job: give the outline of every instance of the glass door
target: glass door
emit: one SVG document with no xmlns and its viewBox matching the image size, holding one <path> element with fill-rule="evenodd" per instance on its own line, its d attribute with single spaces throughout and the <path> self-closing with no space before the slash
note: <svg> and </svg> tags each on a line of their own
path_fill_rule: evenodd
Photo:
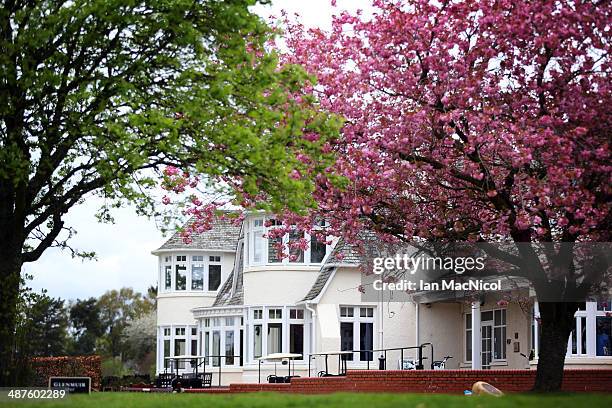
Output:
<svg viewBox="0 0 612 408">
<path fill-rule="evenodd" d="M 492 322 L 488 321 L 486 322 L 482 322 L 481 326 L 482 344 L 481 354 L 482 368 L 485 369 L 491 369 L 492 351 L 492 345 L 493 341 L 492 334 L 493 333 L 492 326 Z"/>
</svg>

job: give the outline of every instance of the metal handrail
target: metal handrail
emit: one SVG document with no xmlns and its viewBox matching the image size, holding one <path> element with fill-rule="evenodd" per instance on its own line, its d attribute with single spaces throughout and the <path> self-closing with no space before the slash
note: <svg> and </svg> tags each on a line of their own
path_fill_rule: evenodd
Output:
<svg viewBox="0 0 612 408">
<path fill-rule="evenodd" d="M 423 357 L 423 349 L 429 345 L 431 352 L 431 369 L 433 369 L 433 358 L 434 352 L 432 343 L 426 342 L 428 343 L 423 343 L 417 346 L 411 346 L 390 348 L 376 349 L 352 350 L 345 350 L 337 352 L 324 353 L 320 353 L 313 355 L 309 355 L 308 362 L 308 376 L 311 377 L 311 360 L 317 357 L 321 356 L 325 357 L 326 365 L 326 373 L 328 370 L 328 357 L 338 355 L 340 367 L 344 366 L 344 373 L 340 372 L 339 375 L 346 374 L 346 362 L 348 353 L 371 353 L 372 359 L 374 354 L 379 352 L 383 353 L 385 362 L 387 359 L 387 352 L 396 351 L 400 351 L 400 361 L 404 361 L 404 350 L 417 350 L 418 360 L 417 370 L 424 370 L 423 361 L 428 357 Z M 374 360 L 367 360 L 367 370 L 370 370 L 370 361 Z M 403 363 L 399 369 L 404 370 Z"/>
<path fill-rule="evenodd" d="M 219 358 L 218 373 L 218 383 L 221 387 L 222 368 L 228 366 L 225 366 L 221 363 L 223 359 L 231 358 L 236 359 L 236 358 L 240 359 L 242 355 L 238 355 L 232 354 L 233 355 L 226 354 L 228 355 L 217 355 L 195 356 L 189 356 L 177 358 L 171 357 L 168 358 L 168 361 L 172 361 L 176 362 L 181 361 L 191 361 L 189 362 L 197 361 L 194 369 L 196 376 L 198 373 L 198 367 L 202 366 L 203 369 L 202 374 L 206 374 L 206 364 L 205 364 L 208 359 Z M 176 365 L 176 373 L 179 377 L 179 368 L 177 363 Z M 166 373 L 168 368 L 164 363 L 164 370 Z M 197 360 L 203 360 L 198 363 Z M 211 367 L 215 367 L 213 364 Z M 213 373 L 212 369 L 210 372 Z"/>
</svg>

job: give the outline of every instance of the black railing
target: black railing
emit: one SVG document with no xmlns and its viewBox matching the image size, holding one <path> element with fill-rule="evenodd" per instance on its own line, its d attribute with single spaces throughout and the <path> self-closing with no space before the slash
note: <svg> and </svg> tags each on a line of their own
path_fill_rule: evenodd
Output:
<svg viewBox="0 0 612 408">
<path fill-rule="evenodd" d="M 205 377 L 207 363 L 210 359 L 212 363 L 211 367 L 218 367 L 218 385 L 221 386 L 222 380 L 222 367 L 235 366 L 232 364 L 227 365 L 227 361 L 237 361 L 241 362 L 241 355 L 227 355 L 220 355 L 198 356 L 173 358 L 175 357 L 167 358 L 166 362 L 174 363 L 176 367 L 176 376 L 180 379 L 179 368 L 180 370 L 179 363 L 184 361 L 190 362 L 191 368 L 193 369 L 196 376 L 198 375 L 198 367 L 202 367 L 202 373 Z M 167 364 L 164 364 L 164 372 L 167 373 L 168 369 Z M 226 365 L 221 364 L 222 360 L 226 361 Z M 212 369 L 208 372 L 213 373 Z M 214 364 L 216 360 L 218 364 Z"/>
<path fill-rule="evenodd" d="M 318 373 L 319 376 L 333 376 L 329 373 L 328 356 L 338 356 L 338 376 L 346 375 L 347 367 L 347 361 L 352 360 L 352 356 L 357 352 L 361 356 L 365 355 L 366 369 L 370 370 L 370 364 L 374 359 L 374 353 L 382 353 L 379 359 L 378 370 L 387 370 L 387 354 L 390 352 L 395 352 L 399 351 L 400 357 L 400 370 L 405 370 L 404 363 L 405 352 L 411 350 L 416 350 L 418 364 L 414 365 L 416 370 L 424 370 L 423 360 L 428 359 L 423 354 L 423 349 L 429 346 L 431 354 L 430 361 L 431 369 L 433 369 L 434 352 L 432 343 L 422 343 L 422 345 L 391 348 L 354 350 L 346 350 L 337 352 L 323 353 L 318 353 L 310 355 L 308 359 L 308 376 L 311 377 L 311 372 L 312 360 L 318 357 L 324 357 L 325 363 L 325 370 Z"/>
</svg>

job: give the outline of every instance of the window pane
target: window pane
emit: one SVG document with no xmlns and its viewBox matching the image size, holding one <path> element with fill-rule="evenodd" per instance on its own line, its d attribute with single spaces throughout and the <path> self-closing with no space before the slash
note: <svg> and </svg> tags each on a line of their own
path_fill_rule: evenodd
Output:
<svg viewBox="0 0 612 408">
<path fill-rule="evenodd" d="M 360 350 L 373 350 L 373 323 L 360 323 Z M 373 352 L 369 351 L 361 351 L 360 354 L 360 361 L 373 361 Z"/>
<path fill-rule="evenodd" d="M 253 232 L 253 263 L 263 263 L 263 248 L 264 244 L 263 231 L 262 229 L 258 229 Z"/>
<path fill-rule="evenodd" d="M 234 363 L 234 331 L 226 331 L 225 334 L 225 356 L 226 354 L 225 363 L 227 365 L 233 365 Z"/>
<path fill-rule="evenodd" d="M 170 288 L 171 290 L 171 267 L 170 265 L 166 265 L 165 268 L 165 289 L 169 290 Z"/>
<path fill-rule="evenodd" d="M 611 345 L 612 333 L 611 329 L 612 325 L 612 317 L 596 317 L 596 356 L 612 356 L 612 343 Z"/>
<path fill-rule="evenodd" d="M 186 290 L 186 266 L 182 265 L 176 265 L 175 288 L 175 290 Z"/>
<path fill-rule="evenodd" d="M 290 353 L 303 354 L 304 330 L 302 324 L 290 324 Z"/>
<path fill-rule="evenodd" d="M 326 246 L 324 242 L 320 242 L 315 236 L 311 236 L 310 245 L 310 263 L 321 263 L 326 255 Z"/>
<path fill-rule="evenodd" d="M 221 266 L 219 265 L 209 265 L 209 290 L 212 291 L 216 290 L 219 288 L 221 281 Z"/>
<path fill-rule="evenodd" d="M 354 317 L 354 308 L 352 307 L 341 307 L 340 310 L 341 317 Z"/>
<path fill-rule="evenodd" d="M 254 358 L 257 358 L 262 356 L 262 325 L 254 325 Z"/>
<path fill-rule="evenodd" d="M 472 361 L 472 331 L 467 329 L 466 334 L 466 361 Z"/>
<path fill-rule="evenodd" d="M 269 309 L 269 318 L 272 319 L 281 319 L 282 317 L 282 309 Z"/>
<path fill-rule="evenodd" d="M 502 310 L 495 310 L 494 313 L 494 325 L 498 326 L 502 324 L 502 319 L 501 314 L 502 316 Z"/>
<path fill-rule="evenodd" d="M 586 354 L 586 335 L 587 337 L 586 330 L 586 317 L 581 317 L 581 348 L 580 353 L 582 354 Z"/>
<path fill-rule="evenodd" d="M 502 336 L 502 332 L 501 327 L 495 327 L 494 330 L 494 359 L 502 359 L 502 341 L 503 343 Z"/>
<path fill-rule="evenodd" d="M 204 271 L 204 266 L 200 264 L 201 265 L 192 265 L 192 276 L 191 289 L 194 290 L 203 290 L 204 286 L 204 281 L 203 277 Z"/>
<path fill-rule="evenodd" d="M 282 323 L 269 323 L 268 326 L 268 333 L 267 352 L 268 354 L 277 353 L 282 353 Z"/>
<path fill-rule="evenodd" d="M 213 342 L 212 347 L 212 355 L 217 356 L 221 355 L 220 354 L 220 332 L 218 331 L 213 331 L 212 342 Z M 212 365 L 215 366 L 219 366 L 220 362 L 220 358 L 219 357 L 216 357 L 212 358 Z"/>
<path fill-rule="evenodd" d="M 612 311 L 612 299 L 607 301 L 599 302 L 597 304 L 597 310 L 600 311 Z"/>
<path fill-rule="evenodd" d="M 341 351 L 353 350 L 354 340 L 354 334 L 353 323 L 341 322 Z M 353 359 L 353 354 L 347 356 L 347 360 L 352 361 Z"/>
<path fill-rule="evenodd" d="M 577 354 L 577 330 L 576 332 L 577 321 L 575 320 L 572 332 L 571 333 L 571 354 Z"/>
<path fill-rule="evenodd" d="M 198 355 L 197 340 L 198 339 L 195 339 L 191 340 L 191 354 L 192 356 L 196 356 Z"/>
<path fill-rule="evenodd" d="M 205 356 L 209 356 L 210 354 L 210 342 L 209 344 L 210 338 L 210 334 L 209 332 L 205 332 L 204 341 L 204 354 Z M 205 366 L 209 364 L 209 359 L 207 358 L 205 362 Z"/>
<path fill-rule="evenodd" d="M 169 338 L 168 340 L 164 340 L 164 344 L 163 342 L 164 348 L 163 354 L 164 360 L 164 368 L 168 368 L 169 366 L 168 360 L 165 359 L 165 357 L 170 357 L 170 352 L 171 344 Z"/>
<path fill-rule="evenodd" d="M 281 242 L 282 242 L 280 237 L 278 238 L 268 238 L 268 263 L 278 263 L 282 261 L 282 260 L 278 255 L 277 247 L 275 246 Z"/>
<path fill-rule="evenodd" d="M 472 327 L 471 313 L 467 313 L 465 317 L 466 325 L 466 329 L 471 329 Z"/>
<path fill-rule="evenodd" d="M 489 311 L 485 312 L 482 312 L 481 315 L 481 320 L 484 321 L 489 321 L 493 320 L 493 311 Z"/>
<path fill-rule="evenodd" d="M 304 263 L 304 251 L 299 248 L 292 248 L 290 243 L 295 243 L 302 239 L 304 235 L 303 231 L 298 231 L 297 230 L 289 232 L 289 257 L 290 255 L 289 261 L 296 263 Z"/>
<path fill-rule="evenodd" d="M 184 339 L 175 339 L 174 356 L 181 356 L 186 355 L 186 340 Z M 179 361 L 177 366 L 181 369 L 185 368 L 185 361 Z"/>
</svg>

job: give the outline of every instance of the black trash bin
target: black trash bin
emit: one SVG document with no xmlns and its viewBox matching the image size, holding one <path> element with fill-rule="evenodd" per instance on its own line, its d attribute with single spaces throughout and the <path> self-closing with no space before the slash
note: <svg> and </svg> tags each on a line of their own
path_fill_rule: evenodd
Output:
<svg viewBox="0 0 612 408">
<path fill-rule="evenodd" d="M 386 368 L 386 360 L 384 356 L 385 355 L 380 355 L 378 359 L 379 361 L 379 370 L 385 370 Z"/>
</svg>

